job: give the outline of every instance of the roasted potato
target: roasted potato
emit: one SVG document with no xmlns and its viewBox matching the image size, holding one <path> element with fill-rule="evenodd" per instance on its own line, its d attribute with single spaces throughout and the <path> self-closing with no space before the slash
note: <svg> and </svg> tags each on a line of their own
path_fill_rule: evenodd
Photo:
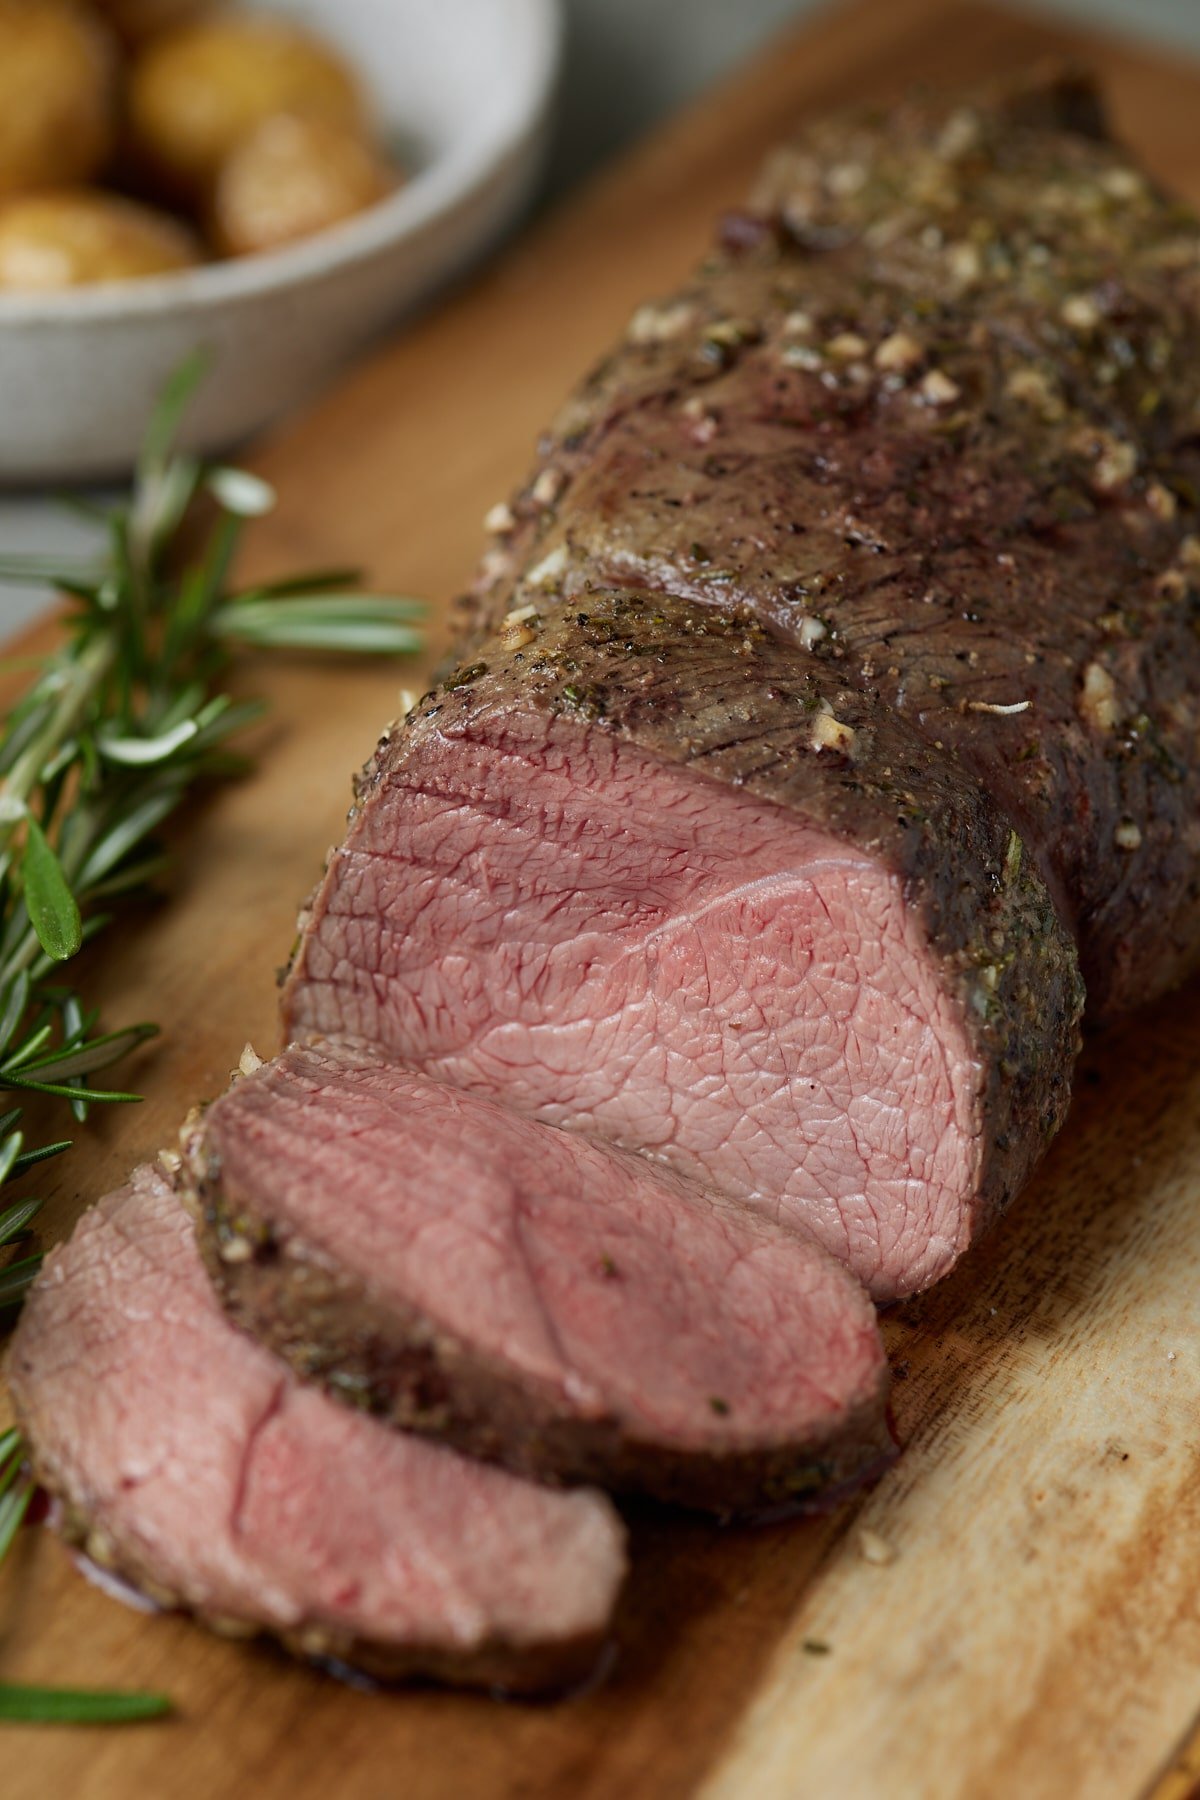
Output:
<svg viewBox="0 0 1200 1800">
<path fill-rule="evenodd" d="M 109 18 L 126 44 L 134 45 L 206 9 L 209 0 L 93 0 L 94 5 Z"/>
<path fill-rule="evenodd" d="M 221 167 L 234 148 L 265 120 L 282 113 L 313 117 L 347 129 L 364 129 L 364 99 L 354 74 L 333 50 L 296 27 L 272 16 L 231 14 L 180 28 L 152 41 L 136 59 L 130 81 L 129 109 L 133 149 L 148 176 L 176 194 L 208 202 Z"/>
<path fill-rule="evenodd" d="M 0 197 L 85 180 L 95 174 L 113 147 L 117 116 L 117 59 L 114 41 L 101 21 L 69 0 L 0 0 Z"/>
<path fill-rule="evenodd" d="M 396 178 L 358 131 L 315 117 L 279 115 L 266 121 L 232 150 L 218 177 L 212 212 L 212 235 L 217 248 L 229 255 L 243 255 L 272 249 L 323 230 L 371 206 L 396 185 Z"/>
<path fill-rule="evenodd" d="M 185 269 L 202 260 L 198 242 L 188 228 L 174 218 L 120 196 L 96 190 L 78 189 L 12 198 L 0 204 L 0 292 L 51 292 L 90 283 L 126 280 Z"/>
</svg>

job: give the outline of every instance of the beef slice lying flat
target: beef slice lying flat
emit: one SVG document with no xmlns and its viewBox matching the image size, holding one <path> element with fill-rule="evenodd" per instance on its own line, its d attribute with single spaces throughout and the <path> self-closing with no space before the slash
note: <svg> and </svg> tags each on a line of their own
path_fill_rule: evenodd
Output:
<svg viewBox="0 0 1200 1800">
<path fill-rule="evenodd" d="M 660 1499 L 724 1511 L 768 1508 L 859 1479 L 888 1461 L 887 1368 L 872 1307 L 861 1287 L 808 1236 L 691 1186 L 663 1167 L 408 1072 L 368 1046 L 346 1042 L 294 1047 L 240 1080 L 185 1133 L 181 1183 L 197 1216 L 203 1254 L 235 1319 L 336 1395 L 393 1422 L 538 1475 L 648 1493 Z"/>
<path fill-rule="evenodd" d="M 11 1391 L 41 1480 L 59 1500 L 65 1535 L 163 1605 L 184 1607 L 224 1631 L 273 1634 L 300 1654 L 341 1660 L 387 1677 L 418 1675 L 534 1692 L 576 1682 L 587 1674 L 606 1638 L 625 1567 L 623 1528 L 605 1498 L 586 1490 L 556 1493 L 422 1440 L 385 1428 L 299 1383 L 284 1365 L 233 1326 L 221 1311 L 203 1269 L 187 1215 L 161 1173 L 145 1166 L 83 1218 L 69 1243 L 51 1254 L 23 1312 L 8 1360 Z"/>
</svg>

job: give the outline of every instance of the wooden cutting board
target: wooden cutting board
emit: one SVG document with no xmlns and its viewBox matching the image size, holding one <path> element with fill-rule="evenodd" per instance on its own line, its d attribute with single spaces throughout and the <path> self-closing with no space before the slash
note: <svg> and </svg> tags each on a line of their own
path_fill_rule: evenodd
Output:
<svg viewBox="0 0 1200 1800">
<path fill-rule="evenodd" d="M 111 1731 L 0 1727 L 0 1792 L 6 1800 L 261 1797 L 266 1800 L 671 1800 L 877 1800 L 1183 1800 L 1200 1769 L 1185 1747 L 1200 1693 L 1200 997 L 1196 987 L 1088 1048 L 1070 1125 L 1000 1236 L 938 1290 L 887 1320 L 904 1457 L 878 1488 L 830 1517 L 748 1531 L 652 1515 L 634 1519 L 634 1564 L 612 1677 L 590 1695 L 537 1708 L 433 1691 L 371 1695 L 339 1687 L 266 1649 L 221 1642 L 180 1619 L 141 1618 L 86 1586 L 47 1533 L 28 1531 L 0 1580 L 0 1679 L 168 1688 L 179 1707 L 171 1723 Z M 281 489 L 283 504 L 252 547 L 255 573 L 359 560 L 381 585 L 445 598 L 463 585 L 481 545 L 480 515 L 522 475 L 538 425 L 642 296 L 672 286 L 704 248 L 714 213 L 743 194 L 760 154 L 802 115 L 926 81 L 969 79 L 1065 50 L 1082 52 L 1106 77 L 1120 124 L 1156 172 L 1200 200 L 1200 70 L 952 0 L 882 0 L 831 13 L 792 35 L 534 231 L 492 271 L 377 356 L 255 459 Z M 110 940 L 88 983 L 112 1023 L 153 1016 L 168 1030 L 131 1071 L 146 1105 L 97 1117 L 79 1148 L 43 1176 L 51 1238 L 138 1159 L 171 1139 L 187 1105 L 221 1088 L 247 1037 L 267 1051 L 275 1041 L 273 972 L 288 951 L 296 906 L 341 828 L 350 774 L 421 669 L 327 667 L 299 661 L 246 669 L 245 684 L 272 699 L 255 776 L 194 811 L 180 840 L 171 900 Z"/>
</svg>

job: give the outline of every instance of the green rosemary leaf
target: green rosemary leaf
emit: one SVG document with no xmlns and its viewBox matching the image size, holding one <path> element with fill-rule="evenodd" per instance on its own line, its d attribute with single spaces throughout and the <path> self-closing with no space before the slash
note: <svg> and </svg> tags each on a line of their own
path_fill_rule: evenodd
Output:
<svg viewBox="0 0 1200 1800">
<path fill-rule="evenodd" d="M 28 1007 L 30 985 L 28 971 L 22 968 L 12 978 L 5 990 L 0 1015 L 0 1050 L 4 1049 L 11 1040 Z"/>
<path fill-rule="evenodd" d="M 0 1186 L 10 1176 L 21 1153 L 23 1142 L 23 1134 L 19 1131 L 14 1131 L 0 1142 Z M 0 1244 L 4 1243 L 13 1234 L 12 1230 L 6 1232 L 4 1227 L 7 1214 L 1 1214 L 0 1219 Z"/>
<path fill-rule="evenodd" d="M 15 1176 L 23 1174 L 33 1167 L 47 1160 L 54 1158 L 71 1148 L 71 1140 L 61 1140 L 22 1153 L 14 1162 L 11 1173 Z"/>
<path fill-rule="evenodd" d="M 0 1563 L 5 1558 L 29 1508 L 35 1489 L 34 1483 L 27 1478 L 20 1481 L 0 1499 Z"/>
<path fill-rule="evenodd" d="M 43 1203 L 42 1199 L 30 1199 L 17 1203 L 0 1213 L 0 1246 L 8 1244 L 23 1232 L 41 1210 Z M 17 1161 L 25 1160 L 19 1157 Z"/>
<path fill-rule="evenodd" d="M 80 745 L 77 739 L 68 737 L 43 765 L 41 772 L 41 782 L 43 789 L 47 789 L 78 759 L 80 752 Z"/>
<path fill-rule="evenodd" d="M 195 496 L 202 477 L 202 471 L 198 462 L 191 457 L 177 456 L 164 466 L 158 475 L 150 479 L 139 500 L 145 511 L 145 527 L 149 532 L 152 548 L 157 549 L 177 531 Z"/>
<path fill-rule="evenodd" d="M 229 612 L 237 614 L 244 609 L 268 616 L 288 617 L 298 622 L 360 622 L 388 624 L 419 619 L 425 616 L 427 609 L 423 602 L 411 596 L 380 594 L 365 595 L 347 591 L 330 589 L 317 594 L 302 594 L 257 601 L 244 597 L 230 601 Z"/>
<path fill-rule="evenodd" d="M 410 652 L 422 641 L 412 622 L 418 611 L 417 604 L 409 599 L 378 596 L 365 598 L 328 594 L 266 601 L 241 600 L 215 611 L 210 625 L 215 636 L 255 646 L 296 649 L 325 649 L 375 654 L 400 654 Z"/>
<path fill-rule="evenodd" d="M 184 745 L 195 738 L 200 727 L 195 719 L 188 719 L 155 737 L 121 737 L 101 732 L 97 732 L 97 744 L 100 754 L 109 761 L 131 767 L 144 767 L 165 761 Z"/>
<path fill-rule="evenodd" d="M 211 613 L 226 585 L 242 533 L 243 521 L 235 515 L 223 512 L 218 519 L 210 538 L 204 563 L 197 576 L 197 603 L 200 617 L 205 633 L 211 629 Z"/>
<path fill-rule="evenodd" d="M 103 585 L 84 578 L 64 577 L 56 584 L 63 595 L 74 598 L 82 602 L 86 607 L 94 609 L 99 603 L 98 597 Z"/>
<path fill-rule="evenodd" d="M 208 687 L 201 680 L 181 681 L 178 687 L 170 691 L 165 691 L 157 697 L 158 703 L 153 712 L 147 714 L 147 723 L 152 725 L 160 732 L 171 730 L 178 724 L 198 713 L 211 697 Z"/>
<path fill-rule="evenodd" d="M 108 1104 L 139 1104 L 142 1096 L 126 1092 L 91 1089 L 81 1090 L 59 1083 L 32 1079 L 25 1075 L 0 1070 L 0 1084 L 21 1091 L 62 1098 L 72 1101 L 98 1102 Z"/>
<path fill-rule="evenodd" d="M 255 701 L 235 703 L 227 696 L 221 696 L 218 701 L 214 701 L 199 715 L 200 727 L 192 746 L 196 753 L 207 752 L 211 747 L 260 719 L 266 710 L 263 703 Z"/>
<path fill-rule="evenodd" d="M 164 462 L 171 450 L 188 407 L 206 372 L 210 360 L 207 352 L 198 349 L 185 359 L 167 381 L 152 414 L 143 442 L 137 471 L 139 479 L 144 479 Z"/>
<path fill-rule="evenodd" d="M 90 590 L 99 580 L 101 571 L 96 563 L 82 560 L 72 563 L 56 557 L 24 556 L 19 555 L 0 558 L 0 581 L 57 589 L 72 583 Z"/>
<path fill-rule="evenodd" d="M 49 1041 L 52 1035 L 53 1027 L 50 1022 L 43 1022 L 38 1025 L 23 1042 L 19 1050 L 0 1064 L 0 1078 L 20 1069 L 27 1062 Z"/>
<path fill-rule="evenodd" d="M 9 718 L 7 734 L 0 752 L 0 774 L 8 775 L 9 771 L 19 764 L 53 715 L 50 700 L 47 696 L 35 706 L 13 711 Z M 10 824 L 24 816 L 22 801 L 16 801 Z"/>
<path fill-rule="evenodd" d="M 67 883 L 58 858 L 37 821 L 30 816 L 27 820 L 22 872 L 26 906 L 38 940 L 48 956 L 59 962 L 67 960 L 79 950 L 82 940 L 82 923 L 78 904 Z"/>
<path fill-rule="evenodd" d="M 153 1023 L 142 1023 L 87 1041 L 66 1053 L 52 1053 L 21 1065 L 27 1075 L 35 1071 L 38 1080 L 59 1082 L 96 1072 L 120 1060 L 138 1045 L 158 1035 L 160 1028 Z"/>
<path fill-rule="evenodd" d="M 157 852 L 136 862 L 129 864 L 118 873 L 103 881 L 91 883 L 89 887 L 90 900 L 117 896 L 148 887 L 169 866 L 169 856 L 164 852 Z"/>
<path fill-rule="evenodd" d="M 301 573 L 272 582 L 264 583 L 233 597 L 233 603 L 295 597 L 356 589 L 362 578 L 362 571 L 355 568 L 334 568 Z"/>
<path fill-rule="evenodd" d="M 58 1009 L 61 1015 L 62 1028 L 64 1035 L 64 1045 L 80 1043 L 95 1021 L 98 1015 L 97 1009 L 84 1010 L 78 994 L 70 989 L 58 986 L 45 986 L 42 991 L 49 1010 Z"/>
<path fill-rule="evenodd" d="M 22 1443 L 20 1431 L 13 1426 L 0 1434 L 0 1467 L 3 1467 L 12 1455 L 21 1449 Z"/>
<path fill-rule="evenodd" d="M 79 885 L 89 893 L 95 890 L 97 883 L 119 865 L 128 854 L 165 820 L 178 804 L 175 791 L 160 790 L 150 792 L 127 811 L 118 815 L 93 846 L 79 873 Z"/>
<path fill-rule="evenodd" d="M 91 1725 L 126 1724 L 165 1718 L 173 1712 L 173 1704 L 167 1696 L 153 1693 L 62 1690 L 0 1684 L 0 1722 Z"/>
<path fill-rule="evenodd" d="M 14 1431 L 12 1435 L 14 1442 L 8 1451 L 0 1459 L 0 1501 L 15 1484 L 22 1470 L 24 1461 L 24 1446 L 19 1432 Z"/>
<path fill-rule="evenodd" d="M 0 1308 L 7 1308 L 22 1302 L 28 1289 L 36 1278 L 44 1259 L 40 1253 L 11 1264 L 0 1271 Z M 0 1559 L 3 1555 L 3 1548 L 0 1548 Z"/>
</svg>

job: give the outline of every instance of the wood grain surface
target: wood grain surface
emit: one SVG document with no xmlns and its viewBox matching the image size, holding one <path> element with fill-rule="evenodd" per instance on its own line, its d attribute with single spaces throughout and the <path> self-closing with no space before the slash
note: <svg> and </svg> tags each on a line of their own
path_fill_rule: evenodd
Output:
<svg viewBox="0 0 1200 1800">
<path fill-rule="evenodd" d="M 995 1239 L 934 1293 L 888 1318 L 903 1459 L 875 1491 L 832 1516 L 749 1531 L 647 1513 L 633 1518 L 634 1564 L 611 1678 L 591 1693 L 549 1708 L 430 1691 L 375 1695 L 342 1688 L 264 1648 L 221 1642 L 182 1620 L 139 1617 L 85 1585 L 48 1533 L 28 1531 L 0 1581 L 0 1679 L 166 1687 L 179 1705 L 170 1723 L 114 1731 L 2 1727 L 0 1787 L 4 1800 L 259 1797 L 263 1800 L 661 1800 L 702 1793 L 712 1800 L 1184 1800 L 1200 1777 L 1200 1751 L 1188 1742 L 1200 1692 L 1200 996 L 1195 987 L 1088 1047 L 1074 1114 L 1048 1163 Z M 308 563 L 365 562 L 379 584 L 444 598 L 463 585 L 483 539 L 478 519 L 522 474 L 537 427 L 641 297 L 672 286 L 704 248 L 715 211 L 742 195 L 760 155 L 802 115 L 925 82 L 967 79 L 1065 51 L 1082 53 L 1106 78 L 1120 124 L 1154 171 L 1200 200 L 1200 71 L 953 0 L 880 0 L 829 13 L 792 36 L 541 225 L 486 275 L 383 351 L 254 458 L 284 497 L 251 550 L 256 574 Z M 49 1237 L 174 1132 L 188 1104 L 221 1088 L 246 1038 L 265 1051 L 276 1041 L 274 971 L 290 945 L 296 906 L 340 831 L 351 774 L 421 668 L 342 668 L 298 661 L 245 668 L 244 685 L 273 701 L 255 776 L 194 809 L 181 840 L 169 904 L 145 909 L 88 970 L 86 985 L 113 1024 L 150 1015 L 169 1028 L 128 1073 L 148 1097 L 141 1108 L 97 1117 L 80 1149 L 44 1174 Z M 444 618 L 434 613 L 431 656 L 443 642 Z"/>
</svg>

